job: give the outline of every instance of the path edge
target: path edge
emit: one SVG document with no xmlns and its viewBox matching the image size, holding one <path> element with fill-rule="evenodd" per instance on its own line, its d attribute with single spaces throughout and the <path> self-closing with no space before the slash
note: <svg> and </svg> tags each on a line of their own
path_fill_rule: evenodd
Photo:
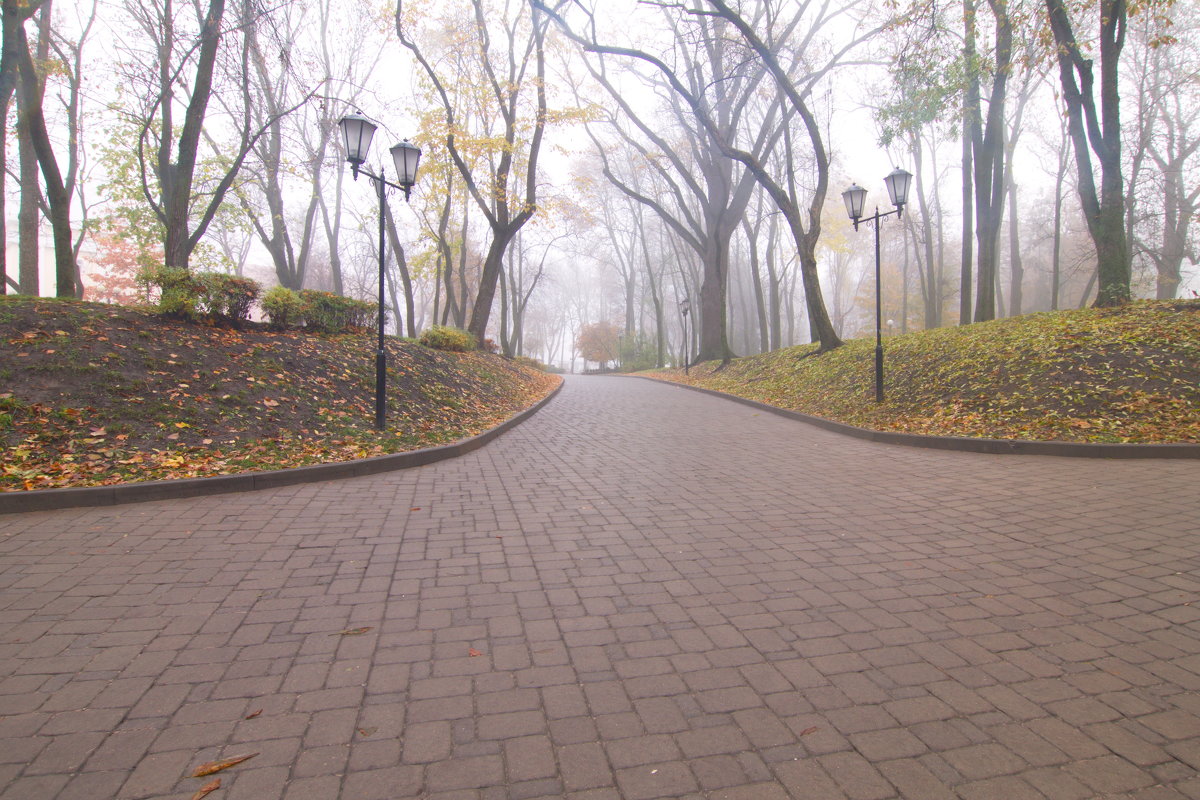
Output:
<svg viewBox="0 0 1200 800">
<path fill-rule="evenodd" d="M 676 382 L 635 375 L 615 376 L 631 377 L 720 397 L 770 413 L 806 423 L 826 430 L 860 439 L 881 443 L 912 447 L 962 452 L 1093 458 L 1136 459 L 1200 459 L 1200 445 L 1185 443 L 1151 444 L 1097 443 L 936 436 L 874 430 L 851 425 L 778 407 L 719 391 Z"/>
<path fill-rule="evenodd" d="M 0 492 L 0 514 L 88 507 L 96 507 L 258 490 L 298 484 L 370 475 L 422 466 L 464 455 L 478 449 L 528 419 L 551 401 L 562 389 L 564 381 L 560 380 L 558 386 L 537 403 L 483 433 L 451 444 L 349 461 L 313 465 L 304 467 L 198 478 L 127 483 L 108 486 L 34 490 L 19 492 Z"/>
</svg>

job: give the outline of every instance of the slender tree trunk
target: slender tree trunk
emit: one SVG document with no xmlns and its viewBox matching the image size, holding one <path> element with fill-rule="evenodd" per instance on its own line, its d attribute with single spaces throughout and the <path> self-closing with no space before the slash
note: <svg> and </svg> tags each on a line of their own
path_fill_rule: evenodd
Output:
<svg viewBox="0 0 1200 800">
<path fill-rule="evenodd" d="M 407 335 L 411 338 L 415 338 L 416 334 L 415 325 L 415 302 L 413 285 L 407 262 L 405 251 L 400 241 L 396 224 L 390 207 L 385 204 L 385 216 L 389 241 L 400 278 L 404 296 L 405 316 Z M 396 327 L 396 336 L 404 335 L 405 328 L 397 318 Z M 393 303 L 397 304 L 398 298 L 393 297 Z M 399 306 L 396 304 L 396 313 L 399 314 Z"/>
<path fill-rule="evenodd" d="M 45 185 L 53 234 L 56 270 L 56 294 L 60 297 L 78 297 L 80 288 L 76 279 L 78 271 L 75 261 L 70 220 L 71 192 L 65 183 L 57 162 L 42 109 L 42 91 L 44 86 L 34 64 L 23 27 L 16 31 L 20 76 L 19 85 L 21 96 L 29 112 L 26 117 Z M 43 13 L 49 13 L 49 3 L 42 6 Z"/>
<path fill-rule="evenodd" d="M 765 263 L 768 274 L 768 301 L 770 330 L 769 335 L 769 349 L 773 351 L 783 347 L 782 334 L 781 282 L 780 270 L 777 263 L 778 217 L 773 214 L 768 224 L 768 246 Z"/>
<path fill-rule="evenodd" d="M 925 253 L 923 274 L 924 328 L 930 329 L 941 327 L 941 305 L 940 288 L 937 284 L 933 266 L 934 256 L 931 217 L 925 191 L 923 163 L 923 146 L 918 133 L 913 147 L 916 191 Z"/>
<path fill-rule="evenodd" d="M 510 358 L 514 355 L 510 335 L 509 316 L 510 312 L 509 301 L 509 276 L 506 275 L 506 271 L 502 268 L 499 275 L 499 284 L 501 305 L 500 324 L 500 344 L 503 354 Z"/>
<path fill-rule="evenodd" d="M 969 325 L 973 318 L 973 249 L 975 232 L 974 227 L 974 182 L 973 131 L 977 123 L 980 103 L 979 85 L 976 66 L 975 23 L 975 0 L 964 0 L 963 6 L 965 34 L 964 39 L 964 60 L 968 74 L 968 84 L 963 96 L 961 129 L 962 139 L 962 249 L 960 275 L 960 302 L 959 325 Z"/>
<path fill-rule="evenodd" d="M 43 200 L 37 155 L 33 139 L 33 114 L 40 114 L 45 87 L 43 78 L 39 76 L 33 89 L 22 91 L 18 98 L 18 111 L 17 130 L 20 185 L 20 200 L 18 214 L 18 254 L 20 290 L 22 294 L 40 295 L 40 234 Z M 48 1 L 42 8 L 38 26 L 37 57 L 44 62 L 47 54 L 49 33 L 46 29 L 51 7 Z"/>
<path fill-rule="evenodd" d="M 31 111 L 19 96 L 17 130 L 20 185 L 20 199 L 18 213 L 18 257 L 20 294 L 40 295 L 39 267 L 40 255 L 40 227 L 42 198 L 36 153 L 32 141 L 31 124 L 27 118 Z"/>
<path fill-rule="evenodd" d="M 748 220 L 744 220 L 742 227 L 747 239 L 749 258 L 749 270 L 753 285 L 759 335 L 759 352 L 768 352 L 771 348 L 770 338 L 769 315 L 767 310 L 761 273 L 758 245 L 758 225 L 751 226 Z M 761 207 L 759 207 L 757 221 L 761 223 Z"/>
<path fill-rule="evenodd" d="M 8 272 L 7 251 L 6 180 L 7 172 L 8 109 L 19 80 L 21 49 L 27 46 L 24 37 L 18 37 L 26 21 L 37 11 L 40 4 L 37 0 L 22 3 L 17 0 L 4 0 L 2 5 L 3 15 L 3 38 L 0 50 L 0 119 L 3 123 L 0 133 L 0 294 L 5 294 L 10 287 L 21 293 L 20 268 L 18 263 L 18 281 L 14 282 Z"/>
<path fill-rule="evenodd" d="M 1024 271 L 1020 248 L 1020 239 L 1018 219 L 1017 185 L 1010 168 L 1009 173 L 1008 199 L 1009 209 L 1009 223 L 1010 295 L 1009 299 L 1011 316 L 1020 316 L 1023 312 L 1023 281 Z"/>
</svg>

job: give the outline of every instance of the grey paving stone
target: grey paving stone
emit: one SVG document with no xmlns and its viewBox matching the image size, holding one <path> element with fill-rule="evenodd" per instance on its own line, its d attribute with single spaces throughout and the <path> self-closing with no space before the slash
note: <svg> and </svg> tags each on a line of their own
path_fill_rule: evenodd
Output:
<svg viewBox="0 0 1200 800">
<path fill-rule="evenodd" d="M 403 472 L 224 496 L 0 517 L 0 798 L 188 797 L 203 781 L 186 777 L 198 763 L 253 751 L 260 755 L 223 773 L 228 797 L 531 800 L 538 798 L 979 798 L 1200 797 L 1200 556 L 1195 499 L 1200 464 L 1182 461 L 1101 461 L 923 451 L 850 440 L 709 396 L 631 379 L 570 377 L 560 397 L 527 423 L 468 456 Z"/>
</svg>

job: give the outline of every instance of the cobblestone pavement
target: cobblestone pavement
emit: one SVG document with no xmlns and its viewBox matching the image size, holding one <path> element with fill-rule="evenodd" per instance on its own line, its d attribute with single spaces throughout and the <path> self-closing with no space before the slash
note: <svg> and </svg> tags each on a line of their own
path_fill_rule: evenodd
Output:
<svg viewBox="0 0 1200 800">
<path fill-rule="evenodd" d="M 475 454 L 415 470 L 255 493 L 0 518 L 0 798 L 189 798 L 212 778 L 186 777 L 202 762 L 248 753 L 259 755 L 221 773 L 215 800 L 626 798 L 980 799 L 1200 798 L 1200 463 L 1039 458 L 925 451 L 861 442 L 698 393 L 633 379 L 575 377 L 542 413 Z"/>
</svg>

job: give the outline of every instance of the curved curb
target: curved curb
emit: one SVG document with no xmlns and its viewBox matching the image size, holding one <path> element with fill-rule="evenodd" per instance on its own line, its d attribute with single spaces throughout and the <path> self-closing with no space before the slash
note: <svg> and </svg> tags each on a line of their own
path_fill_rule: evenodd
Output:
<svg viewBox="0 0 1200 800">
<path fill-rule="evenodd" d="M 641 376 L 623 376 L 632 377 L 703 393 L 726 399 L 764 411 L 810 424 L 829 431 L 874 442 L 939 450 L 993 454 L 1011 454 L 1095 458 L 1134 459 L 1143 458 L 1166 459 L 1200 459 L 1200 444 L 1147 444 L 1091 443 L 932 436 L 867 429 L 773 406 L 715 390 Z"/>
<path fill-rule="evenodd" d="M 452 444 L 350 461 L 295 468 L 221 476 L 131 483 L 108 486 L 36 490 L 24 492 L 0 492 L 0 514 L 113 505 L 251 491 L 297 484 L 363 476 L 425 465 L 464 455 L 481 447 L 527 419 L 551 401 L 563 387 L 561 380 L 559 385 L 538 403 L 482 433 Z"/>
</svg>

